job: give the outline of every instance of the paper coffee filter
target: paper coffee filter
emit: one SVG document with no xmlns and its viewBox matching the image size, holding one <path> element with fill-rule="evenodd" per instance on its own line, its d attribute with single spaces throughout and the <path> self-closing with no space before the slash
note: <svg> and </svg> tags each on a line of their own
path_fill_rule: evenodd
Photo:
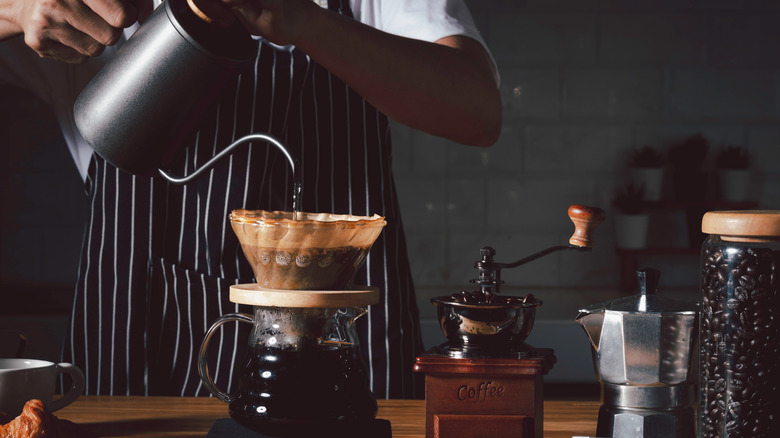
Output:
<svg viewBox="0 0 780 438">
<path fill-rule="evenodd" d="M 360 216 L 324 213 L 300 213 L 296 216 L 291 212 L 255 210 L 234 210 L 229 217 L 233 229 L 241 245 L 245 256 L 252 266 L 257 283 L 265 288 L 291 290 L 341 290 L 350 287 L 355 273 L 364 262 L 366 254 L 386 224 L 384 217 L 378 215 L 370 216 Z"/>
<path fill-rule="evenodd" d="M 368 216 L 360 216 L 325 213 L 300 213 L 300 219 L 294 219 L 293 212 L 288 212 L 240 209 L 232 211 L 229 217 L 234 231 L 242 245 L 247 244 L 260 247 L 287 248 L 334 248 L 351 246 L 363 247 L 372 245 L 386 224 L 384 217 L 378 215 Z"/>
</svg>

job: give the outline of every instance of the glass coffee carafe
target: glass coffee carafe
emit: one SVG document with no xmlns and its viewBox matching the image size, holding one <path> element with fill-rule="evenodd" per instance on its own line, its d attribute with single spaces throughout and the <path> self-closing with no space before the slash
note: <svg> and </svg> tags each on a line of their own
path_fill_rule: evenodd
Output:
<svg viewBox="0 0 780 438">
<path fill-rule="evenodd" d="M 374 303 L 378 298 L 378 289 L 349 290 L 347 294 L 330 294 L 326 292 L 272 291 L 267 294 L 258 294 L 259 289 L 239 286 L 231 292 L 231 301 L 253 305 L 253 315 L 241 314 L 228 314 L 218 319 L 207 333 L 199 360 L 203 381 L 208 390 L 228 404 L 231 417 L 252 428 L 261 428 L 268 423 L 301 423 L 337 420 L 358 420 L 373 419 L 377 412 L 377 403 L 369 387 L 367 367 L 360 354 L 354 322 L 366 312 L 366 305 Z M 221 325 L 233 321 L 253 324 L 246 355 L 239 369 L 240 388 L 235 395 L 227 394 L 216 387 L 207 372 L 206 351 L 210 340 Z M 281 301 L 285 302 L 283 306 L 273 305 Z"/>
<path fill-rule="evenodd" d="M 245 255 L 252 265 L 258 283 L 230 286 L 230 302 L 253 306 L 252 314 L 237 313 L 221 316 L 207 332 L 201 348 L 198 365 L 201 378 L 207 390 L 229 405 L 230 416 L 243 425 L 260 432 L 297 431 L 314 433 L 324 424 L 340 425 L 375 419 L 377 412 L 377 402 L 370 389 L 367 365 L 360 354 L 355 321 L 367 312 L 367 306 L 379 302 L 378 288 L 352 285 L 353 277 L 385 223 L 381 216 L 365 217 L 322 214 L 268 212 L 237 210 L 232 213 L 230 219 Z M 222 325 L 230 321 L 252 324 L 246 355 L 238 370 L 239 388 L 230 395 L 217 387 L 209 374 L 207 361 L 208 343 Z"/>
</svg>

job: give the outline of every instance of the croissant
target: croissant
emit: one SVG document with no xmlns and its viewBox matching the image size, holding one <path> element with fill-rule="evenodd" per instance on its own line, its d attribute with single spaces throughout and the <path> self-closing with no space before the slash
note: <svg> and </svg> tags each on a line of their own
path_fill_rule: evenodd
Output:
<svg viewBox="0 0 780 438">
<path fill-rule="evenodd" d="M 48 412 L 44 404 L 40 400 L 34 399 L 26 403 L 21 414 L 17 417 L 4 425 L 0 425 L 0 438 L 88 438 L 97 437 L 97 435 L 85 430 L 80 426 L 67 420 L 60 419 Z"/>
</svg>

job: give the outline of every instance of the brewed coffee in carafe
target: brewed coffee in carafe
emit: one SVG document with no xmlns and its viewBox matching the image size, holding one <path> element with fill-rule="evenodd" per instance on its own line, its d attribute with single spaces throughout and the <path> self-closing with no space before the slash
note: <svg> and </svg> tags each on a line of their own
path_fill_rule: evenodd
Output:
<svg viewBox="0 0 780 438">
<path fill-rule="evenodd" d="M 377 403 L 369 388 L 368 368 L 360 355 L 358 345 L 345 339 L 337 333 L 324 334 L 315 337 L 301 336 L 292 344 L 278 345 L 273 335 L 267 336 L 268 328 L 256 325 L 263 317 L 255 317 L 255 331 L 264 331 L 265 335 L 253 333 L 249 349 L 240 370 L 240 387 L 236 397 L 230 403 L 230 413 L 233 418 L 251 427 L 261 426 L 269 420 L 277 422 L 305 422 L 339 420 L 360 420 L 373 419 L 377 412 Z M 346 308 L 286 309 L 295 313 L 306 312 L 308 321 L 320 321 L 332 327 L 321 327 L 326 331 L 352 331 L 348 324 L 366 311 L 363 307 Z M 256 307 L 255 314 L 279 311 L 275 309 Z M 328 321 L 341 318 L 343 322 L 338 329 Z"/>
</svg>

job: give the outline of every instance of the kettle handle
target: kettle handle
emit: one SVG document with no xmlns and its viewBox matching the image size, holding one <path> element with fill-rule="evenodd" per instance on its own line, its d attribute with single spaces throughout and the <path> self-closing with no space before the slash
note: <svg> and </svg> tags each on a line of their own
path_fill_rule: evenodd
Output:
<svg viewBox="0 0 780 438">
<path fill-rule="evenodd" d="M 230 395 L 220 390 L 215 384 L 212 378 L 209 374 L 207 356 L 209 341 L 219 327 L 225 323 L 234 321 L 239 322 L 254 323 L 253 318 L 246 314 L 236 313 L 224 315 L 217 319 L 214 324 L 210 327 L 203 340 L 198 358 L 198 371 L 201 379 L 205 387 L 216 397 L 226 403 L 231 403 L 233 399 Z"/>
<path fill-rule="evenodd" d="M 581 205 L 571 205 L 568 210 L 569 216 L 575 227 L 574 233 L 569 240 L 569 243 L 576 246 L 590 248 L 594 246 L 594 241 L 592 234 L 596 227 L 605 220 L 605 212 L 600 208 Z"/>
</svg>

